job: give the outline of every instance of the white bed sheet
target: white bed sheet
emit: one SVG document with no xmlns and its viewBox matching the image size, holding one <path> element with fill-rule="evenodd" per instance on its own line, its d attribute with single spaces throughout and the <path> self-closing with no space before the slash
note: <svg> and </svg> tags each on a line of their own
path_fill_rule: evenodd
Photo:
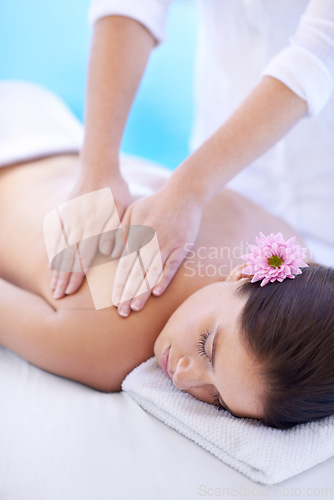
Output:
<svg viewBox="0 0 334 500">
<path fill-rule="evenodd" d="M 325 497 L 330 498 L 334 496 L 334 459 L 329 460 L 310 470 L 275 486 L 267 487 L 254 483 L 189 440 L 145 412 L 125 393 L 105 394 L 79 384 L 48 373 L 30 364 L 4 348 L 0 348 L 0 500 L 117 500 L 127 499 L 164 500 L 191 500 L 202 497 L 284 498 L 296 496 L 300 498 Z"/>
</svg>

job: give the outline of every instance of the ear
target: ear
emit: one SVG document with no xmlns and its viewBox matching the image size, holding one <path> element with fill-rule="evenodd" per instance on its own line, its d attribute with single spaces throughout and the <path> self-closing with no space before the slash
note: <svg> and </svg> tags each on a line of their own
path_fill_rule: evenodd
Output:
<svg viewBox="0 0 334 500">
<path fill-rule="evenodd" d="M 245 274 L 244 275 L 243 270 L 248 264 L 246 263 L 244 263 L 234 268 L 227 277 L 225 281 L 230 282 L 235 282 L 240 280 L 244 278 L 249 278 L 251 279 L 253 275 Z"/>
</svg>

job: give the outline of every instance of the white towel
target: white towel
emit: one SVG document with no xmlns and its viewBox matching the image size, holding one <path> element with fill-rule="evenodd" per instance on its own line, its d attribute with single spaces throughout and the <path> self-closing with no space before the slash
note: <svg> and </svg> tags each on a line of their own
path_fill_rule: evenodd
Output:
<svg viewBox="0 0 334 500">
<path fill-rule="evenodd" d="M 195 442 L 224 462 L 242 473 L 254 481 L 269 485 L 283 481 L 312 467 L 326 460 L 334 455 L 334 416 L 319 421 L 300 425 L 288 430 L 280 430 L 266 427 L 259 421 L 235 417 L 208 404 L 200 401 L 175 387 L 172 382 L 160 369 L 154 357 L 134 369 L 125 379 L 122 386 L 123 390 L 130 396 L 144 409 L 169 426 Z"/>
<path fill-rule="evenodd" d="M 59 97 L 48 90 L 38 85 L 23 81 L 2 81 L 0 85 L 0 167 L 15 163 L 26 161 L 50 155 L 79 152 L 83 138 L 83 129 L 82 125 L 66 106 Z"/>
</svg>

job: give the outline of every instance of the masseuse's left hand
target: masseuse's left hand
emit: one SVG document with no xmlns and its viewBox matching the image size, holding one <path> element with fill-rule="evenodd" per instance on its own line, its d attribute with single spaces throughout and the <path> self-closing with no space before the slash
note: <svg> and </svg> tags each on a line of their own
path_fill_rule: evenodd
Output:
<svg viewBox="0 0 334 500">
<path fill-rule="evenodd" d="M 108 255 L 112 252 L 115 236 L 113 229 L 119 225 L 119 221 L 132 199 L 126 181 L 120 176 L 115 173 L 102 183 L 95 181 L 79 178 L 70 193 L 63 216 L 63 227 L 57 225 L 52 232 L 52 227 L 47 228 L 49 242 L 50 254 L 55 256 L 59 253 L 59 258 L 56 263 L 56 268 L 52 270 L 51 283 L 51 288 L 54 292 L 53 298 L 59 299 L 67 295 L 74 294 L 81 286 L 84 280 L 86 271 L 90 266 L 96 254 L 98 247 L 102 254 Z M 68 251 L 60 253 L 58 248 L 63 239 L 63 233 L 65 231 L 69 246 Z M 78 272 L 78 254 L 80 258 L 80 267 L 83 272 Z M 77 253 L 75 242 L 79 245 Z M 110 188 L 111 192 L 106 188 Z"/>
<path fill-rule="evenodd" d="M 178 193 L 167 185 L 151 196 L 137 200 L 128 207 L 122 220 L 122 225 L 131 241 L 130 246 L 139 250 L 140 260 L 137 256 L 138 252 L 133 252 L 119 260 L 113 287 L 112 300 L 113 304 L 118 307 L 119 314 L 124 317 L 128 316 L 131 310 L 138 311 L 144 307 L 152 291 L 154 295 L 159 296 L 164 293 L 188 253 L 187 249 L 188 245 L 194 243 L 198 233 L 202 211 L 201 207 L 191 198 L 187 196 L 187 190 L 183 189 Z M 151 239 L 151 244 L 147 242 L 147 232 L 138 230 L 138 226 L 148 226 L 156 231 L 159 246 L 152 243 L 156 238 Z M 122 255 L 123 245 L 121 240 L 116 239 L 114 251 L 115 255 Z M 124 250 L 123 255 L 128 254 Z"/>
</svg>

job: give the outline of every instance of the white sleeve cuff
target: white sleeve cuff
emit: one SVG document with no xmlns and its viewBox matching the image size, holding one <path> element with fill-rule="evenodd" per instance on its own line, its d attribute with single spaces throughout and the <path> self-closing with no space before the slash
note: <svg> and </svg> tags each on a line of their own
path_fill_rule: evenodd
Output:
<svg viewBox="0 0 334 500">
<path fill-rule="evenodd" d="M 132 18 L 146 27 L 152 34 L 158 43 L 160 43 L 165 39 L 168 9 L 169 5 L 173 0 L 92 0 L 88 13 L 88 17 L 90 24 L 94 24 L 100 18 L 113 15 L 118 15 Z"/>
<path fill-rule="evenodd" d="M 311 116 L 318 114 L 328 101 L 334 89 L 334 82 L 332 77 L 326 66 L 315 56 L 305 48 L 298 46 L 292 46 L 281 51 L 269 64 L 265 69 L 262 74 L 274 77 L 283 83 L 302 99 L 306 101 L 308 106 L 308 114 Z"/>
</svg>

